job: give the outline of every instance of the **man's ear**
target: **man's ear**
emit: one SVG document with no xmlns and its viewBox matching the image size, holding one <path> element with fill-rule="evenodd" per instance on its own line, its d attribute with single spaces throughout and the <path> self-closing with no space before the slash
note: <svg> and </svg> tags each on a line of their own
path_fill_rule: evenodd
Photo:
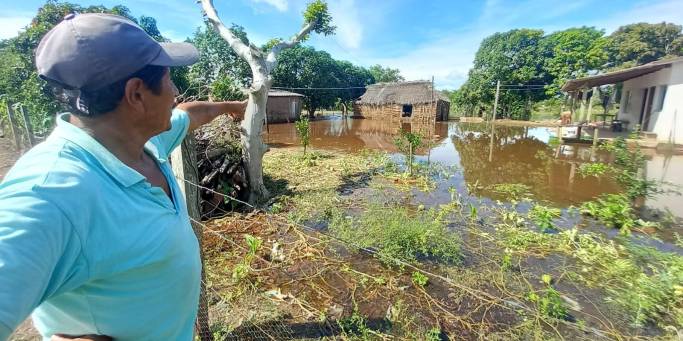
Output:
<svg viewBox="0 0 683 341">
<path fill-rule="evenodd" d="M 134 77 L 127 81 L 125 87 L 123 101 L 131 108 L 135 111 L 141 113 L 145 111 L 145 107 L 143 102 L 144 92 L 142 91 L 144 88 L 144 82 L 139 78 Z"/>
</svg>

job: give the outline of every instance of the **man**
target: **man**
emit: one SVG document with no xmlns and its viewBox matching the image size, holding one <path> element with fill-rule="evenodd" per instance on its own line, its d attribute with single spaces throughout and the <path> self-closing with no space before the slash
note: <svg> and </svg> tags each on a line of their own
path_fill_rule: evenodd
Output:
<svg viewBox="0 0 683 341">
<path fill-rule="evenodd" d="M 246 102 L 197 102 L 180 104 L 174 111 L 177 90 L 169 76 L 169 67 L 189 65 L 198 59 L 198 51 L 190 44 L 157 43 L 138 26 L 124 18 L 105 14 L 70 14 L 43 38 L 36 52 L 36 64 L 40 76 L 61 90 L 60 97 L 74 107 L 72 112 L 58 116 L 56 128 L 47 140 L 26 153 L 9 172 L 0 186 L 0 340 L 4 340 L 32 312 L 34 324 L 45 339 L 72 338 L 131 340 L 191 340 L 198 302 L 200 283 L 199 247 L 190 225 L 185 203 L 168 161 L 170 152 L 181 143 L 186 133 L 226 112 L 241 119 Z"/>
</svg>

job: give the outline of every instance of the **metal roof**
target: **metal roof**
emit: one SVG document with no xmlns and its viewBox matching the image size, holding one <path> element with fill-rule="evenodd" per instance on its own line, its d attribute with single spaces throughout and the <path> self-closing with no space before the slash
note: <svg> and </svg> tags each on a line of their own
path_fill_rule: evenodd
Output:
<svg viewBox="0 0 683 341">
<path fill-rule="evenodd" d="M 673 63 L 683 62 L 683 57 L 655 61 L 647 64 L 594 76 L 591 76 L 567 81 L 562 88 L 563 91 L 569 92 L 607 84 L 612 84 L 624 81 L 661 70 L 662 69 L 670 67 Z"/>
<path fill-rule="evenodd" d="M 270 97 L 305 97 L 304 95 L 296 93 L 283 90 L 275 89 L 277 90 L 269 90 L 268 95 Z"/>
</svg>

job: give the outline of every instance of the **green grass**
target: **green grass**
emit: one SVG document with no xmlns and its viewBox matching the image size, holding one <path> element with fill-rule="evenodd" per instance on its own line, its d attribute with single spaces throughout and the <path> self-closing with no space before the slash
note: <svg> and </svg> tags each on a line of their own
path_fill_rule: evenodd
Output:
<svg viewBox="0 0 683 341">
<path fill-rule="evenodd" d="M 381 261 L 386 264 L 401 266 L 400 261 L 412 263 L 425 259 L 449 263 L 454 263 L 460 261 L 460 241 L 456 235 L 447 231 L 445 224 L 434 218 L 434 212 L 427 211 L 409 212 L 406 208 L 389 206 L 371 205 L 359 217 L 355 218 L 344 216 L 341 212 L 333 216 L 329 229 L 337 236 L 345 240 L 354 241 L 357 246 L 375 249 Z"/>
</svg>

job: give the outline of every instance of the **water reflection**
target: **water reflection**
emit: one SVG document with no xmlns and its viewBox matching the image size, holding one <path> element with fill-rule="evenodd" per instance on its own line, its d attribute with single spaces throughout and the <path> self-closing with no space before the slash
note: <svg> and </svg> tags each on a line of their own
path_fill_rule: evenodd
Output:
<svg viewBox="0 0 683 341">
<path fill-rule="evenodd" d="M 459 188 L 469 185 L 477 194 L 494 199 L 503 199 L 489 187 L 494 184 L 507 183 L 520 183 L 530 187 L 535 199 L 542 200 L 561 206 L 566 206 L 589 200 L 601 194 L 615 192 L 619 187 L 609 178 L 582 177 L 577 170 L 582 163 L 600 161 L 609 162 L 611 155 L 594 150 L 590 145 L 568 145 L 558 146 L 552 143 L 555 132 L 554 128 L 532 127 L 513 127 L 497 126 L 491 140 L 491 127 L 484 124 L 474 124 L 451 122 L 439 122 L 428 124 L 393 123 L 388 121 L 336 118 L 311 122 L 311 143 L 314 148 L 355 152 L 366 148 L 397 152 L 393 141 L 400 129 L 418 132 L 425 136 L 431 136 L 435 144 L 430 153 L 431 160 L 450 166 L 459 166 L 463 173 L 450 179 L 448 183 L 438 188 L 452 186 Z M 683 156 L 666 157 L 652 152 L 645 174 L 652 179 L 672 182 L 680 185 L 681 181 L 677 175 L 683 173 Z M 294 147 L 299 145 L 293 124 L 272 124 L 263 139 L 272 147 Z M 675 215 L 683 216 L 683 205 L 679 196 L 669 195 L 647 201 L 649 206 L 661 209 L 670 209 Z M 418 159 L 426 160 L 427 150 L 417 150 Z"/>
<path fill-rule="evenodd" d="M 513 127 L 496 127 L 492 140 L 490 130 L 482 125 L 454 125 L 451 140 L 460 157 L 460 165 L 463 170 L 464 181 L 470 184 L 478 184 L 475 189 L 485 196 L 497 198 L 491 187 L 493 184 L 509 183 L 527 184 L 536 199 L 549 201 L 557 204 L 568 205 L 588 200 L 600 194 L 615 192 L 619 189 L 616 184 L 609 179 L 590 177 L 585 178 L 578 174 L 578 168 L 582 162 L 590 161 L 591 148 L 572 146 L 565 146 L 561 152 L 557 153 L 557 149 L 550 147 L 546 141 L 542 141 L 528 132 L 545 128 Z"/>
</svg>

